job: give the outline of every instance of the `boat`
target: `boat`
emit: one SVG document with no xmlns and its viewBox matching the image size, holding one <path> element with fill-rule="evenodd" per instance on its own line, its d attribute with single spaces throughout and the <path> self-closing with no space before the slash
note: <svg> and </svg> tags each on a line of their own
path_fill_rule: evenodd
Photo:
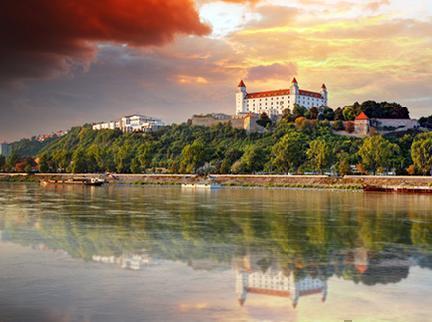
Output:
<svg viewBox="0 0 432 322">
<path fill-rule="evenodd" d="M 220 184 L 214 183 L 192 183 L 190 184 L 182 184 L 182 188 L 187 189 L 192 189 L 207 190 L 211 190 L 220 189 L 222 186 Z"/>
<path fill-rule="evenodd" d="M 105 180 L 103 179 L 93 177 L 91 178 L 90 179 L 90 180 L 85 181 L 84 184 L 90 186 L 100 186 L 104 184 L 105 182 Z"/>
<path fill-rule="evenodd" d="M 103 179 L 102 179 L 95 177 L 91 177 L 89 178 L 86 177 L 82 178 L 74 178 L 65 180 L 59 179 L 60 180 L 52 179 L 46 179 L 41 181 L 42 186 L 43 185 L 77 185 L 96 186 L 100 186 L 107 182 Z"/>
</svg>

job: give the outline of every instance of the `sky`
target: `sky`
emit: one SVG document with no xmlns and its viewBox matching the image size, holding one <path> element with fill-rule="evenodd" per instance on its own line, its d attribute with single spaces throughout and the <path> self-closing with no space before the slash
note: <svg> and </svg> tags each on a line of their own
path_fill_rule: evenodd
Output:
<svg viewBox="0 0 432 322">
<path fill-rule="evenodd" d="M 286 88 L 295 75 L 302 89 L 318 91 L 324 82 L 329 90 L 329 106 L 334 108 L 368 100 L 397 102 L 410 108 L 412 118 L 432 114 L 432 0 L 224 0 L 104 0 L 99 1 L 77 0 L 3 0 L 0 7 L 0 141 L 9 141 L 93 122 L 113 120 L 127 114 L 138 113 L 161 118 L 167 123 L 185 121 L 194 114 L 220 112 L 231 114 L 235 112 L 234 94 L 239 80 L 244 78 L 249 92 Z"/>
</svg>

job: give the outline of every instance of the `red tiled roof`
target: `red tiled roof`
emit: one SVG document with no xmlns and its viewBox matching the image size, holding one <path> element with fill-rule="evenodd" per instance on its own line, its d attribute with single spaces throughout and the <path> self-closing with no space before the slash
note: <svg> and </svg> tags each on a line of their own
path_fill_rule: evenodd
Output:
<svg viewBox="0 0 432 322">
<path fill-rule="evenodd" d="M 295 77 L 294 77 L 292 81 L 292 83 L 297 83 L 297 81 Z"/>
<path fill-rule="evenodd" d="M 269 97 L 279 96 L 290 95 L 290 89 L 281 89 L 279 90 L 267 91 L 251 93 L 247 94 L 246 99 L 260 98 Z M 304 90 L 299 90 L 299 94 L 303 96 L 307 96 L 322 99 L 322 95 L 320 94 L 321 93 Z"/>
<path fill-rule="evenodd" d="M 246 87 L 246 86 L 243 80 L 241 80 L 238 86 L 239 87 Z"/>
<path fill-rule="evenodd" d="M 288 89 L 283 89 L 279 90 L 267 91 L 251 93 L 247 94 L 246 99 L 257 98 L 267 97 L 278 96 L 288 95 L 290 94 L 290 90 Z"/>
<path fill-rule="evenodd" d="M 369 117 L 363 112 L 362 112 L 354 119 L 357 120 L 369 120 Z"/>
<path fill-rule="evenodd" d="M 355 265 L 355 266 L 358 272 L 362 274 L 366 272 L 368 270 L 368 266 L 364 264 L 359 264 Z"/>
<path fill-rule="evenodd" d="M 307 96 L 321 99 L 322 97 L 323 96 L 319 93 L 305 90 L 299 90 L 299 94 L 305 96 Z"/>
</svg>

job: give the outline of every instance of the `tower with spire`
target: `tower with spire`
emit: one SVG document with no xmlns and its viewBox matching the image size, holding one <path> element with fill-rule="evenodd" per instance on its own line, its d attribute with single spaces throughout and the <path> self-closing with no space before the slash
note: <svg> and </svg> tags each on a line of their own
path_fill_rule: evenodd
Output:
<svg viewBox="0 0 432 322">
<path fill-rule="evenodd" d="M 321 89 L 321 95 L 325 101 L 326 104 L 324 105 L 327 105 L 328 95 L 327 88 L 325 84 L 323 82 Z"/>
<path fill-rule="evenodd" d="M 247 113 L 246 106 L 245 97 L 246 99 L 247 93 L 246 86 L 243 80 L 242 79 L 238 85 L 238 89 L 236 95 L 236 114 L 242 114 Z"/>
</svg>

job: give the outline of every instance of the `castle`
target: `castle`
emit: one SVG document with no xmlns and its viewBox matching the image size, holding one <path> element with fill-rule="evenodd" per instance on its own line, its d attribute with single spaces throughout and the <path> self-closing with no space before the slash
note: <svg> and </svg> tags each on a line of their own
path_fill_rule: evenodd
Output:
<svg viewBox="0 0 432 322">
<path fill-rule="evenodd" d="M 239 258 L 236 263 L 236 292 L 239 303 L 243 307 L 249 294 L 265 295 L 270 296 L 287 298 L 291 304 L 295 309 L 301 297 L 312 295 L 320 295 L 322 302 L 325 302 L 327 297 L 327 278 L 321 274 L 315 274 L 314 276 L 307 274 L 300 276 L 294 272 L 281 269 L 276 263 L 265 269 L 255 264 L 253 259 L 248 255 L 243 258 Z"/>
<path fill-rule="evenodd" d="M 297 80 L 294 78 L 289 89 L 284 89 L 271 91 L 248 93 L 244 81 L 240 81 L 236 95 L 236 114 L 254 113 L 259 114 L 266 112 L 270 116 L 281 115 L 285 109 L 293 110 L 295 104 L 308 108 L 326 106 L 328 102 L 328 92 L 325 84 L 323 84 L 320 92 L 314 92 L 300 89 Z"/>
</svg>

